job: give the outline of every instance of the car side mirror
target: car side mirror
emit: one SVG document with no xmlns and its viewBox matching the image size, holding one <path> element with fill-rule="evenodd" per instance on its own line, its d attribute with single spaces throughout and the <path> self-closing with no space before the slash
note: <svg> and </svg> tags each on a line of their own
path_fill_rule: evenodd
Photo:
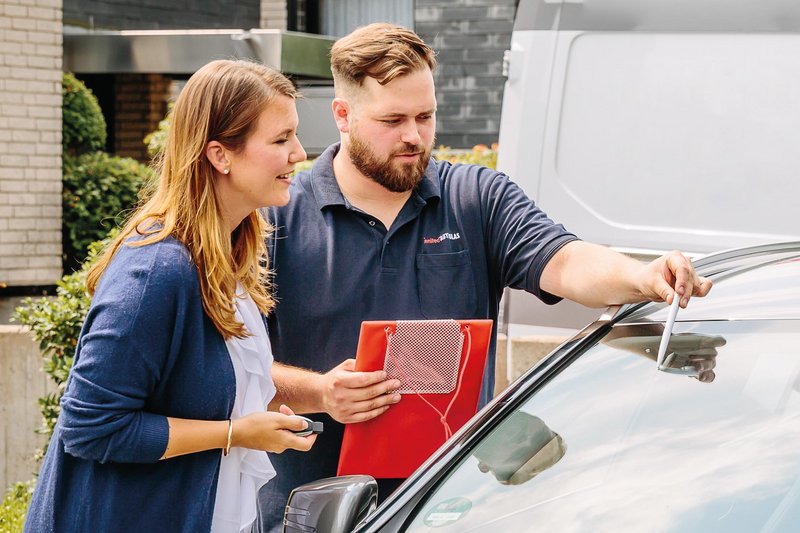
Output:
<svg viewBox="0 0 800 533">
<path fill-rule="evenodd" d="M 377 508 L 377 482 L 369 475 L 353 475 L 322 479 L 303 485 L 291 491 L 284 515 L 284 533 L 306 533 L 312 531 L 331 533 L 349 533 L 364 519 Z"/>
</svg>

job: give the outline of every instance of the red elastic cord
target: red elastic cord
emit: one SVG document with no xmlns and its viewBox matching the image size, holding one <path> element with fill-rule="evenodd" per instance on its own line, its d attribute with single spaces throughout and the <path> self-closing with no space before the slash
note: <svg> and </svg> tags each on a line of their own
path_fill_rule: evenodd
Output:
<svg viewBox="0 0 800 533">
<path fill-rule="evenodd" d="M 464 373 L 461 366 L 459 367 L 457 385 L 452 398 L 449 403 L 444 413 L 440 411 L 430 402 L 414 387 L 410 385 L 411 381 L 403 371 L 392 351 L 390 345 L 392 336 L 390 332 L 390 328 L 386 326 L 385 331 L 387 343 L 387 351 L 395 367 L 400 374 L 403 380 L 412 390 L 424 402 L 440 416 L 440 422 L 444 428 L 445 436 L 445 440 L 452 436 L 452 432 L 447 421 L 447 417 L 460 391 Z M 465 325 L 464 328 L 466 332 L 467 344 L 463 368 L 465 369 L 469 359 L 471 351 L 471 335 L 469 325 Z"/>
</svg>

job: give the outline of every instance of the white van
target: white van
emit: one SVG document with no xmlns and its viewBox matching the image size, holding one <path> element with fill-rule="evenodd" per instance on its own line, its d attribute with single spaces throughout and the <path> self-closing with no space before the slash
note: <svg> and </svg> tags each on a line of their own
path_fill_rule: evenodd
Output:
<svg viewBox="0 0 800 533">
<path fill-rule="evenodd" d="M 695 256 L 728 248 L 771 241 L 800 239 L 800 3 L 796 0 L 520 0 L 505 67 L 507 75 L 500 128 L 498 168 L 511 176 L 549 215 L 586 240 L 608 245 L 644 258 L 677 248 Z M 511 293 L 510 322 L 579 327 L 594 313 L 567 312 L 568 318 L 533 305 L 530 298 Z"/>
</svg>

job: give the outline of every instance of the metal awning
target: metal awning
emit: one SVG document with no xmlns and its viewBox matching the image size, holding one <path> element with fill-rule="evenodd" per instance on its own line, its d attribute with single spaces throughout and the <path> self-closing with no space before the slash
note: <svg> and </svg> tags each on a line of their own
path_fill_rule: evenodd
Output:
<svg viewBox="0 0 800 533">
<path fill-rule="evenodd" d="M 254 59 L 292 76 L 313 79 L 332 79 L 328 52 L 335 39 L 331 37 L 269 29 L 232 30 L 172 30 L 106 31 L 64 34 L 64 71 L 85 74 L 116 73 L 142 73 L 191 74 L 211 60 L 220 59 L 245 58 Z"/>
</svg>

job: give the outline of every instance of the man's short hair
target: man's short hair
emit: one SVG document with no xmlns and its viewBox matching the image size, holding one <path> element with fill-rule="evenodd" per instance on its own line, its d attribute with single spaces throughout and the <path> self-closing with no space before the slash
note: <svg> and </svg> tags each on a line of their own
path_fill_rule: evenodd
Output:
<svg viewBox="0 0 800 533">
<path fill-rule="evenodd" d="M 365 77 L 371 77 L 383 86 L 395 78 L 427 67 L 434 71 L 436 64 L 435 53 L 416 33 L 403 27 L 386 23 L 375 23 L 358 28 L 348 35 L 336 41 L 331 50 L 331 65 L 335 85 L 360 87 Z"/>
</svg>

